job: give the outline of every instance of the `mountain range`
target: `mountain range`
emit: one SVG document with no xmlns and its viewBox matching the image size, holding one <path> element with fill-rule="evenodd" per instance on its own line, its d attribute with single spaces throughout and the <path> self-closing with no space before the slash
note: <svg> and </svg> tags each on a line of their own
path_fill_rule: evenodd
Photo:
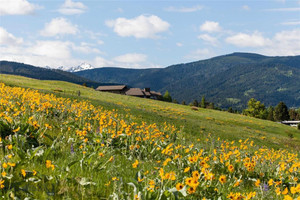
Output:
<svg viewBox="0 0 300 200">
<path fill-rule="evenodd" d="M 69 72 L 64 71 L 59 69 L 54 69 L 37 67 L 32 65 L 25 64 L 16 62 L 4 61 L 0 61 L 0 73 L 7 74 L 17 75 L 43 80 L 58 80 L 70 82 L 80 84 L 85 84 L 88 86 L 92 87 L 96 87 L 100 85 L 100 83 L 94 81 L 88 80 L 88 79 Z"/>
<path fill-rule="evenodd" d="M 152 89 L 164 93 L 167 89 L 173 97 L 179 102 L 184 101 L 188 103 L 194 100 L 200 101 L 203 95 L 208 101 L 213 102 L 216 106 L 224 108 L 232 107 L 238 109 L 244 109 L 249 99 L 254 98 L 261 101 L 266 105 L 277 105 L 279 101 L 283 101 L 290 107 L 300 107 L 300 56 L 281 56 L 273 57 L 250 53 L 234 53 L 203 60 L 189 63 L 173 65 L 165 68 L 145 69 L 135 69 L 113 68 L 109 67 L 105 68 L 99 68 L 75 72 L 75 74 L 97 82 L 116 83 L 120 83 L 139 88 L 149 87 Z"/>
<path fill-rule="evenodd" d="M 223 108 L 233 107 L 240 110 L 245 108 L 249 99 L 254 98 L 262 102 L 267 106 L 271 105 L 275 106 L 281 101 L 285 102 L 289 107 L 300 107 L 300 56 L 281 56 L 273 57 L 250 53 L 234 53 L 189 63 L 172 65 L 165 68 L 135 69 L 129 69 L 113 67 L 94 68 L 90 65 L 85 63 L 76 67 L 69 69 L 72 73 L 56 69 L 49 69 L 37 67 L 20 63 L 4 61 L 0 61 L 0 73 L 20 75 L 33 78 L 45 80 L 61 80 L 80 84 L 84 83 L 95 88 L 100 85 L 115 84 L 125 84 L 131 87 L 145 88 L 149 87 L 153 90 L 163 93 L 168 90 L 172 97 L 179 102 L 183 101 L 189 103 L 195 100 L 200 101 L 204 95 L 206 100 L 213 103 L 217 106 Z"/>
</svg>

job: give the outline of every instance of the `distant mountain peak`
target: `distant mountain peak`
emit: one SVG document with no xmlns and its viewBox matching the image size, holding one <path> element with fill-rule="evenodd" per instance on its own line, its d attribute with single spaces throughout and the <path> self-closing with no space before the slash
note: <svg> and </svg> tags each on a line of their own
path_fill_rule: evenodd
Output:
<svg viewBox="0 0 300 200">
<path fill-rule="evenodd" d="M 71 72 L 77 72 L 85 70 L 94 69 L 94 67 L 92 65 L 85 62 L 81 63 L 79 66 L 75 67 L 71 67 L 71 68 L 66 70 L 66 71 Z"/>
</svg>

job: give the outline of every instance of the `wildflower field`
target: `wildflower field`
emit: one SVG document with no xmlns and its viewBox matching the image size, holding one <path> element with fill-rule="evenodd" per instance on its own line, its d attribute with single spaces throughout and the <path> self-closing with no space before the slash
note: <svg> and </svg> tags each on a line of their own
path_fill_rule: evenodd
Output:
<svg viewBox="0 0 300 200">
<path fill-rule="evenodd" d="M 184 127 L 172 122 L 188 119 L 190 113 L 182 111 L 173 107 L 164 107 L 159 104 L 151 106 L 157 114 L 158 119 L 166 117 L 166 122 L 155 123 L 146 116 L 144 121 L 139 114 L 130 111 L 127 104 L 119 102 L 119 108 L 123 107 L 123 111 L 113 109 L 114 105 L 105 107 L 97 105 L 91 101 L 78 100 L 73 98 L 60 97 L 50 93 L 43 93 L 37 90 L 18 87 L 12 87 L 0 82 L 0 173 L 0 197 L 4 199 L 14 198 L 25 199 L 179 199 L 300 199 L 300 164 L 298 152 L 288 148 L 280 148 L 274 149 L 269 146 L 256 145 L 255 137 L 247 139 L 233 140 L 221 137 L 213 132 L 205 134 L 207 126 L 197 130 L 199 134 L 189 135 Z M 225 123 L 215 117 L 205 116 L 207 123 Z M 258 133 L 260 137 L 269 137 L 268 132 L 263 129 Z M 137 105 L 136 107 L 147 112 L 148 106 Z M 297 144 L 297 139 L 290 144 Z"/>
</svg>

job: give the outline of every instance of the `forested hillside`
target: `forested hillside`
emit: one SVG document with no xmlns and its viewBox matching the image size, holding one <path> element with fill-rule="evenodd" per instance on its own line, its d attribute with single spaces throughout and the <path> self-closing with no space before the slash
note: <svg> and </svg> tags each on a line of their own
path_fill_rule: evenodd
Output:
<svg viewBox="0 0 300 200">
<path fill-rule="evenodd" d="M 163 93 L 168 90 L 175 99 L 180 102 L 184 100 L 191 103 L 195 99 L 199 101 L 203 95 L 209 101 L 220 107 L 232 107 L 240 109 L 245 107 L 248 100 L 252 97 L 257 99 L 263 102 L 267 105 L 276 105 L 279 101 L 283 101 L 290 107 L 300 107 L 300 56 L 274 57 L 270 57 L 257 54 L 243 53 L 233 53 L 233 54 L 217 57 L 206 60 L 183 64 L 173 65 L 166 68 L 156 69 L 133 69 L 111 68 L 101 68 L 77 72 L 74 74 L 100 82 L 122 83 L 135 87 L 150 87 Z"/>
</svg>

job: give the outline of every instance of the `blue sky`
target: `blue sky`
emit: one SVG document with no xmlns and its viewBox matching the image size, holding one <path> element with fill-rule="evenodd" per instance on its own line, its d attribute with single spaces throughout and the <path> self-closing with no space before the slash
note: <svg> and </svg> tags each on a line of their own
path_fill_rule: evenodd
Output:
<svg viewBox="0 0 300 200">
<path fill-rule="evenodd" d="M 175 1 L 163 0 L 132 1 L 70 0 L 0 0 L 0 60 L 7 60 L 21 62 L 38 66 L 48 66 L 55 68 L 60 66 L 71 67 L 77 66 L 84 62 L 88 63 L 96 67 L 106 67 L 110 66 L 132 68 L 141 68 L 164 67 L 174 64 L 196 61 L 234 52 L 250 52 L 273 56 L 300 55 L 300 0 L 272 0 L 262 1 L 254 0 L 248 1 L 244 0 L 218 1 L 193 1 L 179 0 Z"/>
</svg>

